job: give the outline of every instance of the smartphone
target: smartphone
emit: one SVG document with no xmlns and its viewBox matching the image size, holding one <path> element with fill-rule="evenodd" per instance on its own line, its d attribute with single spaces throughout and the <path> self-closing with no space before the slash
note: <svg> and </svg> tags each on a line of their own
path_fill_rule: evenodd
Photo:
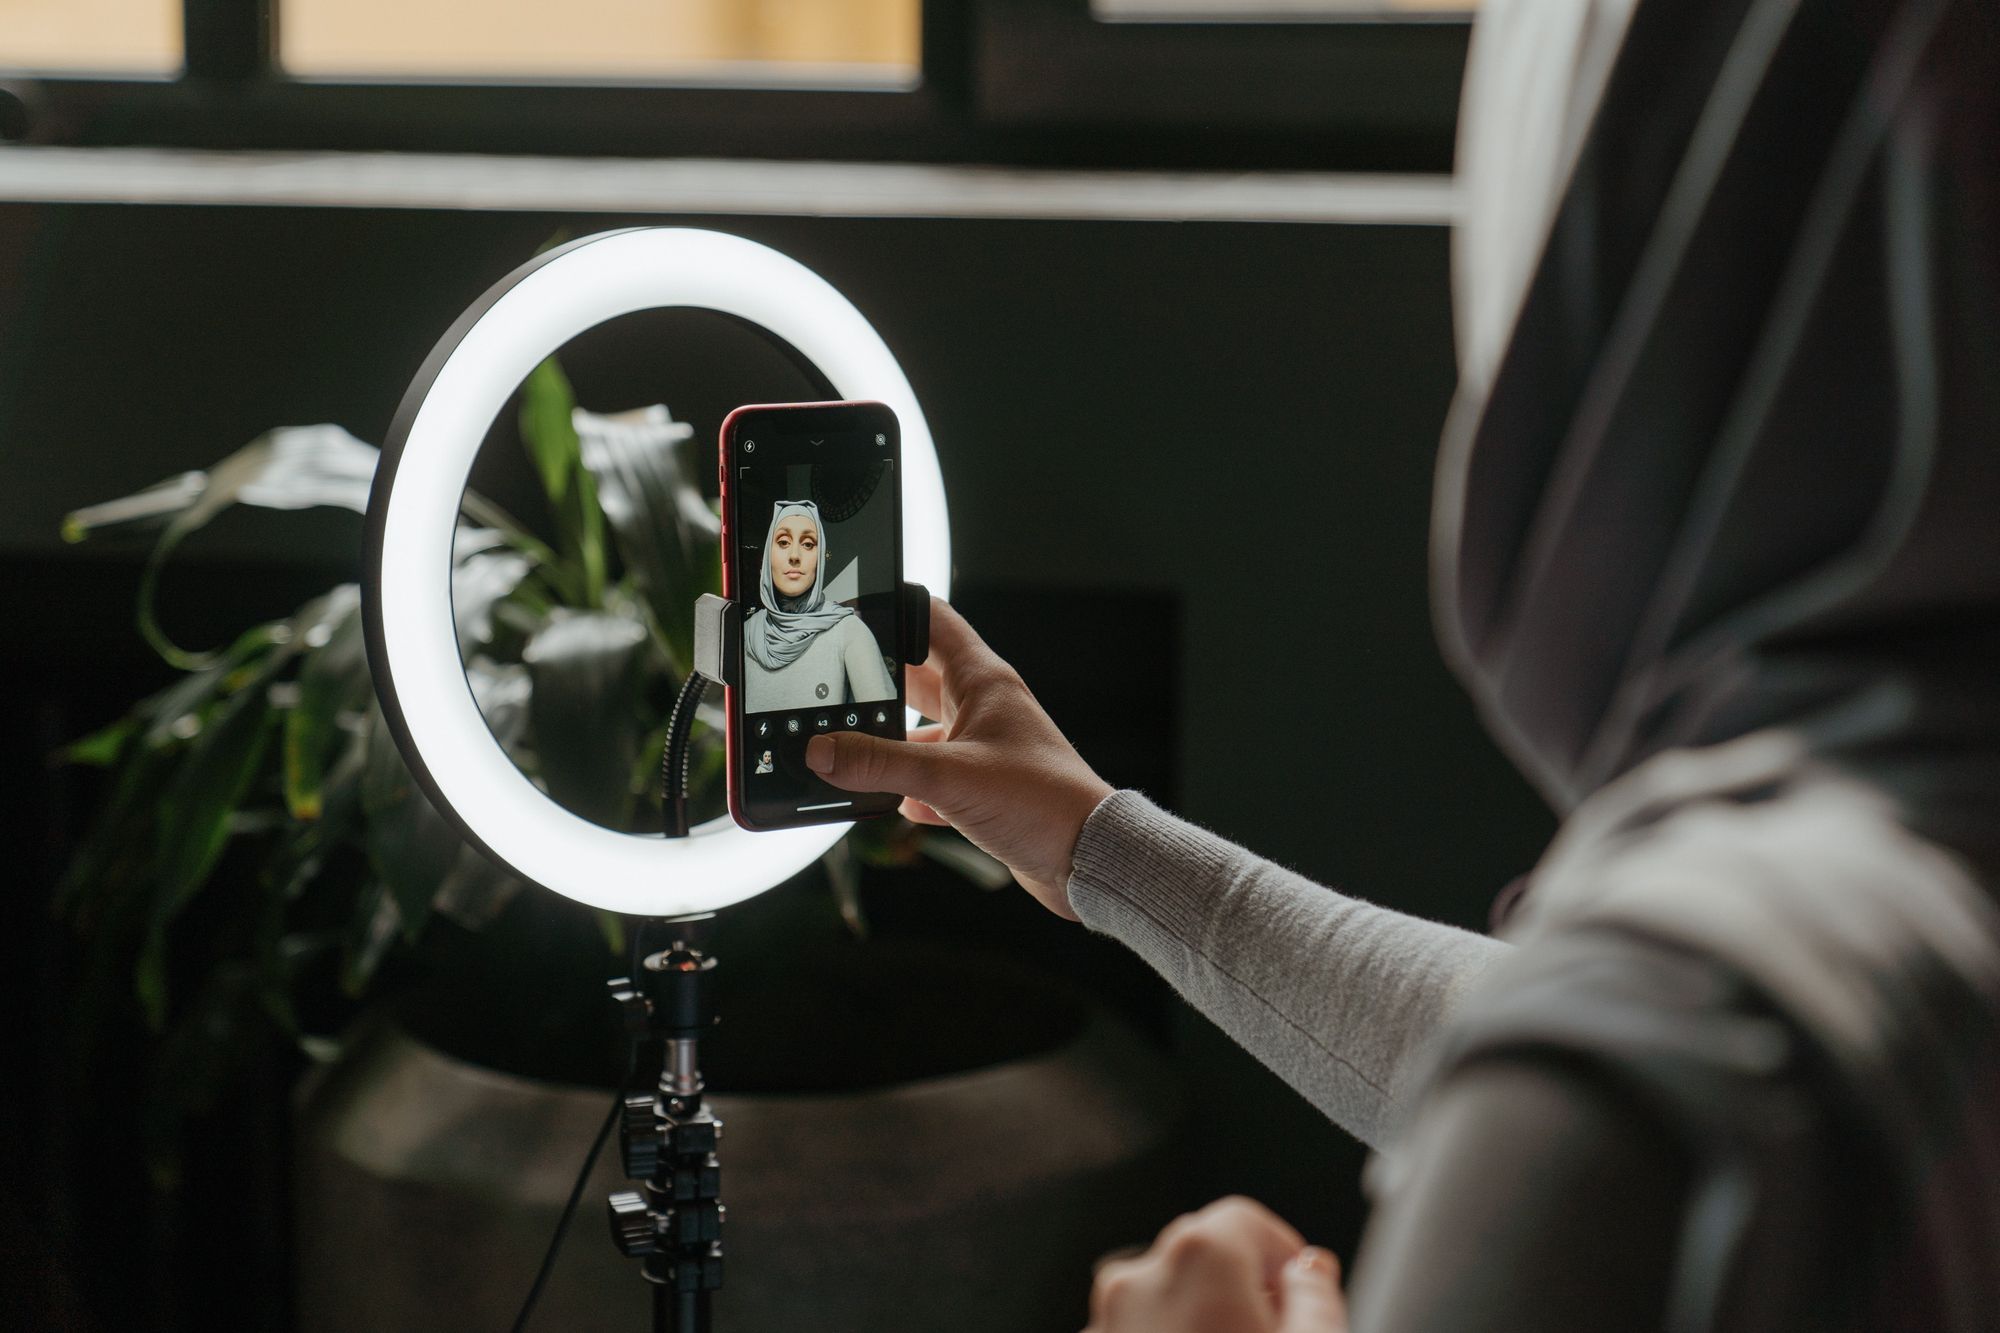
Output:
<svg viewBox="0 0 2000 1333">
<path fill-rule="evenodd" d="M 726 689 L 727 788 L 730 812 L 741 827 L 761 831 L 881 816 L 899 807 L 897 795 L 852 793 L 823 782 L 805 763 L 806 744 L 815 736 L 852 730 L 900 740 L 905 738 L 904 704 L 900 434 L 897 419 L 886 405 L 869 401 L 740 406 L 721 425 L 719 454 L 724 593 L 742 613 L 737 684 Z"/>
</svg>

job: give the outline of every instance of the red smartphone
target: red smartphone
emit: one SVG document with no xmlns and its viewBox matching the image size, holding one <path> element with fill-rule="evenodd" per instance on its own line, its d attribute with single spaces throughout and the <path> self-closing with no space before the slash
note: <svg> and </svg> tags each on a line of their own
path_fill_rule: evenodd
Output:
<svg viewBox="0 0 2000 1333">
<path fill-rule="evenodd" d="M 805 746 L 814 736 L 846 730 L 904 740 L 902 545 L 898 420 L 886 405 L 872 401 L 739 406 L 722 423 L 719 454 L 724 596 L 739 604 L 742 629 L 736 685 L 726 689 L 728 802 L 732 817 L 744 828 L 761 831 L 881 816 L 901 803 L 893 793 L 852 793 L 827 784 L 805 765 Z"/>
</svg>

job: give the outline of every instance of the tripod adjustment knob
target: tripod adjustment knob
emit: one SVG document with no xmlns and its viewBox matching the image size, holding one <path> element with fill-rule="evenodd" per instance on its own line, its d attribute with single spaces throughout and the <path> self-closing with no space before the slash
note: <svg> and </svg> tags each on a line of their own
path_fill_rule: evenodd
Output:
<svg viewBox="0 0 2000 1333">
<path fill-rule="evenodd" d="M 663 1137 L 653 1098 L 649 1095 L 641 1094 L 626 1097 L 621 1108 L 619 1134 L 623 1171 L 628 1179 L 641 1180 L 651 1178 L 659 1166 Z"/>
<path fill-rule="evenodd" d="M 607 1202 L 610 1227 L 614 1241 L 625 1256 L 635 1258 L 651 1254 L 658 1248 L 658 1238 L 654 1217 L 641 1193 L 622 1191 L 610 1195 Z"/>
</svg>

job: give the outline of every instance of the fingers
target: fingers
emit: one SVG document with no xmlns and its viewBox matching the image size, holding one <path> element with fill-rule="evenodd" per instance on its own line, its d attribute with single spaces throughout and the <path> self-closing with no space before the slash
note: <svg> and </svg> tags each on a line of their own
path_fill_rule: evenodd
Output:
<svg viewBox="0 0 2000 1333">
<path fill-rule="evenodd" d="M 990 652 L 968 622 L 948 602 L 934 595 L 931 600 L 931 620 L 929 641 L 931 661 L 947 666 L 967 654 L 981 651 Z"/>
<path fill-rule="evenodd" d="M 1277 1287 L 1282 1267 L 1307 1246 L 1305 1240 L 1296 1230 L 1266 1207 L 1244 1196 L 1228 1196 L 1178 1220 L 1162 1233 L 1161 1240 L 1167 1243 L 1170 1235 L 1178 1232 L 1199 1231 L 1246 1244 L 1258 1256 L 1267 1286 Z"/>
<path fill-rule="evenodd" d="M 817 775 L 838 788 L 862 792 L 888 792 L 936 804 L 940 781 L 947 770 L 948 746 L 895 741 L 855 732 L 840 732 L 812 737 L 806 748 L 806 763 Z"/>
<path fill-rule="evenodd" d="M 924 717 L 942 720 L 943 715 L 941 674 L 937 666 L 927 662 L 921 665 L 906 665 L 904 669 L 905 696 L 907 704 Z"/>
<path fill-rule="evenodd" d="M 942 817 L 929 805 L 913 798 L 905 798 L 901 803 L 900 812 L 905 819 L 915 824 L 944 827 L 949 827 L 949 821 Z"/>
<path fill-rule="evenodd" d="M 1344 1333 L 1344 1325 L 1323 1322 L 1328 1309 L 1339 1310 L 1337 1286 L 1331 1285 L 1321 1261 L 1326 1252 L 1310 1250 L 1296 1231 L 1260 1204 L 1238 1196 L 1222 1199 L 1170 1223 L 1141 1257 L 1108 1256 L 1098 1267 L 1092 1289 L 1092 1333 L 1204 1333 L 1217 1328 L 1269 1330 L 1278 1333 Z M 1322 1323 L 1278 1324 L 1296 1287 L 1299 1320 L 1322 1319 Z M 1299 1276 L 1287 1275 L 1291 1262 L 1303 1252 L 1315 1256 Z"/>
<path fill-rule="evenodd" d="M 941 679 L 958 680 L 995 668 L 1005 669 L 1005 662 L 990 649 L 965 619 L 947 603 L 933 596 L 929 655 L 925 663 L 914 671 L 934 671 Z M 917 705 L 926 716 L 940 716 Z"/>
<path fill-rule="evenodd" d="M 1339 1266 L 1334 1254 L 1317 1247 L 1306 1247 L 1283 1267 L 1281 1295 L 1282 1316 L 1276 1333 L 1348 1333 L 1347 1308 L 1339 1284 Z"/>
</svg>

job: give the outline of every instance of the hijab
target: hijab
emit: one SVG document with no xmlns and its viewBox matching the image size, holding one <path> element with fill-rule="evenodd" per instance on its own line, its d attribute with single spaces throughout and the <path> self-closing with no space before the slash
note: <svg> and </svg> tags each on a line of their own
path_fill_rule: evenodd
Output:
<svg viewBox="0 0 2000 1333">
<path fill-rule="evenodd" d="M 1474 376 L 1453 407 L 1439 461 L 1433 530 L 1434 606 L 1442 645 L 1501 743 L 1562 811 L 1651 755 L 1786 723 L 1856 755 L 1948 745 L 2000 781 L 2000 546 L 2000 176 L 1991 166 L 2000 127 L 1991 7 L 1974 0 L 1881 0 L 1844 4 L 1725 0 L 1637 5 L 1489 387 Z"/>
<path fill-rule="evenodd" d="M 802 500 L 780 500 L 774 507 L 760 566 L 760 592 L 762 610 L 748 618 L 745 627 L 745 650 L 764 669 L 778 671 L 798 659 L 817 636 L 854 613 L 851 608 L 826 601 L 825 589 L 828 554 L 827 534 L 816 503 Z M 771 558 L 780 521 L 797 514 L 810 518 L 819 537 L 819 562 L 811 588 L 795 598 L 778 594 L 771 571 Z"/>
<path fill-rule="evenodd" d="M 1499 742 L 1568 818 L 1507 926 L 1524 943 L 1556 924 L 1614 920 L 1727 959 L 1831 1057 L 1841 1096 L 1871 1127 L 1863 1154 L 1892 1171 L 1882 1214 L 1899 1218 L 1878 1312 L 1920 1309 L 1904 1298 L 1918 1288 L 1937 1315 L 1883 1317 L 1865 1327 L 1984 1328 L 2000 1296 L 1999 935 L 1992 898 L 2000 884 L 2000 340 L 2000 8 L 1978 0 L 1638 0 L 1491 376 L 1465 376 L 1439 454 L 1433 530 L 1434 610 L 1443 647 Z M 1917 832 L 1936 860 L 1906 849 L 1841 870 L 1813 850 L 1849 837 L 1888 847 L 1894 828 Z"/>
</svg>

